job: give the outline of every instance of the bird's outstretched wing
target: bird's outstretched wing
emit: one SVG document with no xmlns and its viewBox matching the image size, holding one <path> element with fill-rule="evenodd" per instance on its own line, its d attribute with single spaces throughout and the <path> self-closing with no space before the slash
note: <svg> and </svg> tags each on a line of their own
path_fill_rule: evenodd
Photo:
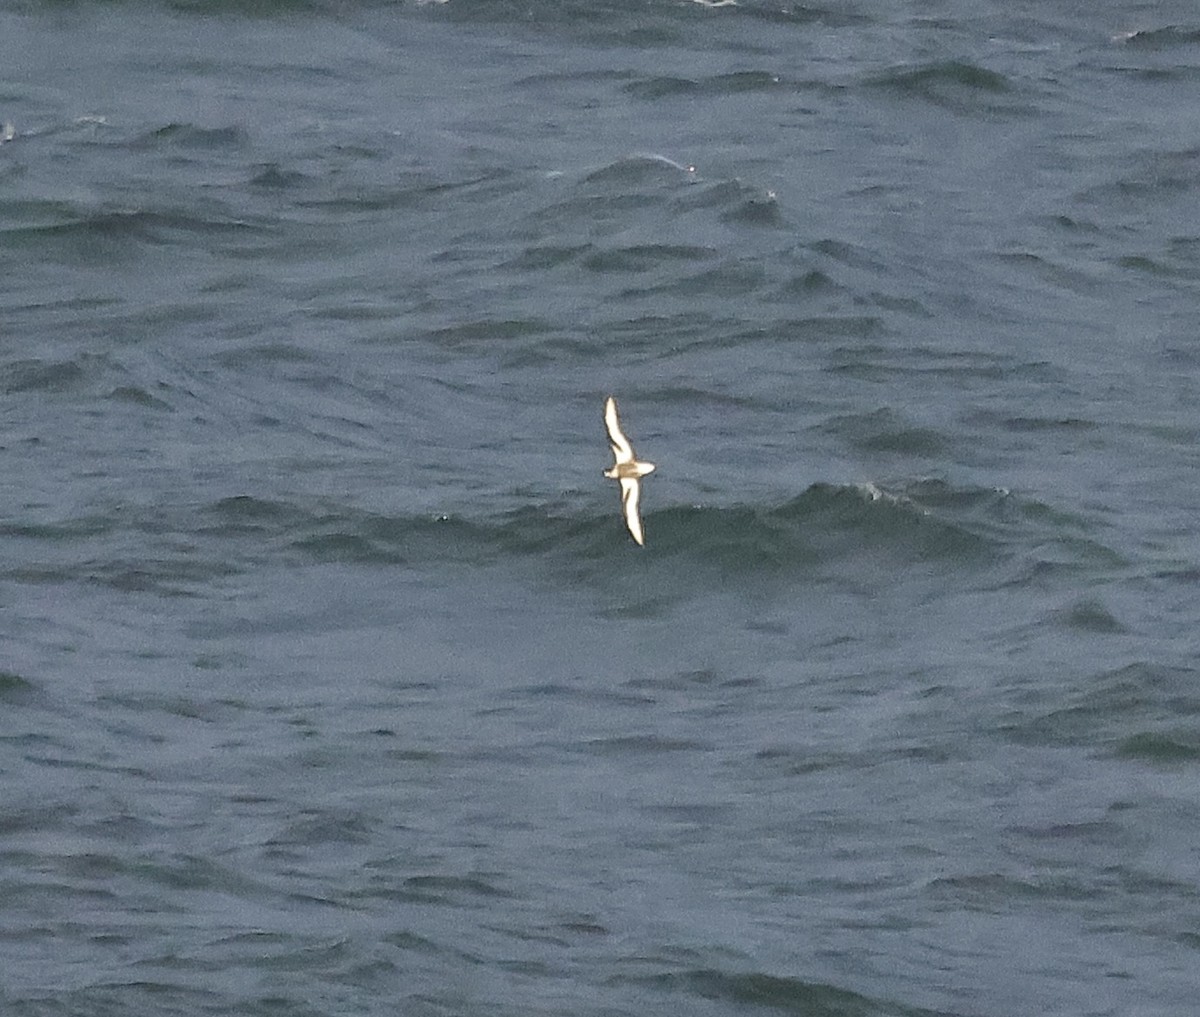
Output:
<svg viewBox="0 0 1200 1017">
<path fill-rule="evenodd" d="M 620 482 L 625 519 L 629 530 L 636 543 L 640 546 L 644 546 L 644 538 L 642 524 L 639 512 L 640 484 L 636 478 L 622 478 Z"/>
<path fill-rule="evenodd" d="M 617 464 L 632 462 L 634 458 L 634 453 L 630 443 L 622 431 L 618 420 L 616 403 L 614 398 L 610 396 L 606 401 L 605 410 L 605 421 L 611 445 Z"/>
</svg>

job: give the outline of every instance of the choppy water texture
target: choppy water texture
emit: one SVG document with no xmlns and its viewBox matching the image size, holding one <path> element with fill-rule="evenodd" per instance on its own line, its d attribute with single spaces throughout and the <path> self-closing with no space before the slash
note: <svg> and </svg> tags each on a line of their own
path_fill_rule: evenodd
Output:
<svg viewBox="0 0 1200 1017">
<path fill-rule="evenodd" d="M 1192 3 L 703 3 L 649 0 L 317 4 L 17 1 L 0 19 L 0 407 L 0 1005 L 6 1016 L 807 1014 L 813 1017 L 1189 1015 L 1200 996 L 1200 585 L 1200 337 L 1200 20 Z M 643 487 L 647 548 L 625 534 L 600 413 L 611 391 L 640 454 L 659 465 Z"/>
</svg>

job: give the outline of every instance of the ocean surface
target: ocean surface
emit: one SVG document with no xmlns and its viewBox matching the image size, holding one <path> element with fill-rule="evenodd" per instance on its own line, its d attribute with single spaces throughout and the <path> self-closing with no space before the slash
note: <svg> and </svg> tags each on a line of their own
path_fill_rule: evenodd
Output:
<svg viewBox="0 0 1200 1017">
<path fill-rule="evenodd" d="M 801 1015 L 805 1017 L 1194 1017 L 1200 994 L 1200 20 L 1194 2 L 839 2 L 640 0 L 451 0 L 441 3 L 292 0 L 11 0 L 0 11 L 0 1002 L 4 1017 Z M 643 484 L 644 549 L 625 532 L 601 416 L 610 393 L 639 454 L 659 467 Z"/>
</svg>

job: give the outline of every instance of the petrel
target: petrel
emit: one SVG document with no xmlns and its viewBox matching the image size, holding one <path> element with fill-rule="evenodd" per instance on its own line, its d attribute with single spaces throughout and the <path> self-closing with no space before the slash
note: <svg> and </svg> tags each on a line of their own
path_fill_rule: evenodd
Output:
<svg viewBox="0 0 1200 1017">
<path fill-rule="evenodd" d="M 619 480 L 626 524 L 637 545 L 644 545 L 644 536 L 639 510 L 640 486 L 639 479 L 655 470 L 654 464 L 637 460 L 631 444 L 622 431 L 619 423 L 615 398 L 608 396 L 605 407 L 605 421 L 615 461 L 613 468 L 604 471 L 604 477 Z"/>
</svg>

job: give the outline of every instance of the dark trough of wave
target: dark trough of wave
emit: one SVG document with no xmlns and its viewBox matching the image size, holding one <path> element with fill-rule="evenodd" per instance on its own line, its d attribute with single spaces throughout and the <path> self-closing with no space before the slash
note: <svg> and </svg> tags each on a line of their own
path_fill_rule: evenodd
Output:
<svg viewBox="0 0 1200 1017">
<path fill-rule="evenodd" d="M 652 508 L 645 512 L 648 546 L 639 549 L 629 540 L 614 497 L 611 513 L 553 505 L 529 505 L 492 518 L 419 515 L 379 515 L 330 506 L 306 507 L 245 497 L 224 499 L 205 510 L 208 537 L 249 538 L 259 556 L 272 547 L 285 556 L 297 553 L 311 560 L 424 566 L 497 563 L 544 555 L 556 563 L 609 562 L 635 554 L 653 559 L 703 564 L 730 575 L 802 570 L 868 553 L 876 560 L 936 563 L 944 568 L 985 569 L 1031 548 L 1058 548 L 1057 555 L 1112 564 L 1112 553 L 1086 535 L 1087 521 L 1010 493 L 989 489 L 954 488 L 939 481 L 924 481 L 892 494 L 870 485 L 815 484 L 793 499 L 780 503 Z"/>
</svg>

